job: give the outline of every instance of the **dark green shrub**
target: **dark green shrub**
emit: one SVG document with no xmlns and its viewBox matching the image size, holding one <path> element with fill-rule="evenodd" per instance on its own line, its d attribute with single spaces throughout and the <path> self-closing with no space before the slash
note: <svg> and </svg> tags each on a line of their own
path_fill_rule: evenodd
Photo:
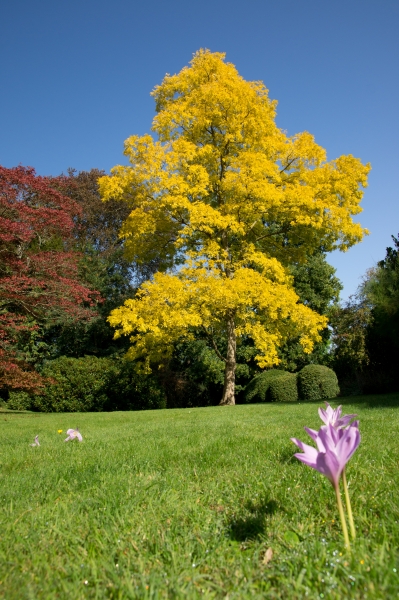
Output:
<svg viewBox="0 0 399 600">
<path fill-rule="evenodd" d="M 42 370 L 43 375 L 54 380 L 54 384 L 49 384 L 41 395 L 36 396 L 34 400 L 34 409 L 43 412 L 77 412 L 102 411 L 108 400 L 108 387 L 109 381 L 116 369 L 115 361 L 108 358 L 98 358 L 91 356 L 86 356 L 81 358 L 62 357 L 48 362 Z"/>
<path fill-rule="evenodd" d="M 81 358 L 62 357 L 48 362 L 42 370 L 43 375 L 55 381 L 47 386 L 42 394 L 34 397 L 32 404 L 32 409 L 43 412 L 76 412 L 155 409 L 166 407 L 165 396 L 158 382 L 157 378 L 153 375 L 138 375 L 134 369 L 133 363 L 115 356 L 106 358 L 99 358 L 91 356 L 86 356 Z"/>
<path fill-rule="evenodd" d="M 283 376 L 275 378 L 270 382 L 269 390 L 271 402 L 294 402 L 298 400 L 298 396 L 297 379 L 296 374 L 289 373 L 285 372 Z"/>
<path fill-rule="evenodd" d="M 205 340 L 179 340 L 175 345 L 172 358 L 162 369 L 158 370 L 157 375 L 167 398 L 167 405 L 171 408 L 180 408 L 206 406 L 218 404 L 222 396 L 225 364 L 207 345 Z M 237 367 L 236 374 L 236 380 L 239 375 Z"/>
<path fill-rule="evenodd" d="M 335 398 L 339 393 L 339 388 L 337 376 L 333 370 L 327 367 L 320 365 L 307 365 L 297 374 L 299 397 L 303 400 L 315 401 L 324 399 Z"/>
<path fill-rule="evenodd" d="M 149 410 L 166 408 L 167 402 L 164 390 L 163 390 L 157 377 L 153 374 L 143 375 L 136 372 L 132 361 L 122 359 L 117 362 L 116 367 L 110 376 L 107 389 L 108 397 L 104 410 Z"/>
<path fill-rule="evenodd" d="M 265 371 L 254 377 L 246 386 L 243 393 L 244 401 L 247 403 L 254 403 L 259 402 L 272 401 L 270 395 L 270 386 L 271 382 L 289 373 L 281 370 L 273 369 L 274 370 Z"/>
<path fill-rule="evenodd" d="M 32 398 L 27 392 L 21 391 L 9 391 L 9 398 L 6 404 L 7 409 L 23 411 L 26 410 L 31 410 L 32 404 Z"/>
</svg>

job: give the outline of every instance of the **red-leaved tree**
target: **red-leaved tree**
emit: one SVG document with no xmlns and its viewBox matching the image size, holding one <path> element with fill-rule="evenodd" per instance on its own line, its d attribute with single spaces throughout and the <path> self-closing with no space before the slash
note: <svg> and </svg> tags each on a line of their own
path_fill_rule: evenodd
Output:
<svg viewBox="0 0 399 600">
<path fill-rule="evenodd" d="M 78 278 L 78 266 L 79 254 L 73 250 L 72 235 L 74 219 L 82 210 L 77 203 L 62 193 L 66 177 L 53 178 L 38 176 L 33 168 L 20 166 L 9 169 L 0 166 L 0 389 L 17 389 L 34 392 L 41 388 L 44 382 L 27 357 L 23 346 L 35 339 L 35 334 L 41 326 L 68 320 L 89 319 L 93 317 L 92 305 L 100 300 L 99 295 L 80 282 Z"/>
</svg>

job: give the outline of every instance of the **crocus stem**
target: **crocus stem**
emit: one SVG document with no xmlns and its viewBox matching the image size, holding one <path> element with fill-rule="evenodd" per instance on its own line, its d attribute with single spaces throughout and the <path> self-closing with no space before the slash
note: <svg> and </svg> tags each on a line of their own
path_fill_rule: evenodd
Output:
<svg viewBox="0 0 399 600">
<path fill-rule="evenodd" d="M 352 539 L 356 539 L 356 534 L 351 505 L 348 488 L 346 476 L 346 471 L 344 468 L 342 475 L 343 483 L 345 494 L 346 504 L 349 522 L 351 533 Z"/>
<path fill-rule="evenodd" d="M 343 533 L 344 535 L 345 545 L 349 550 L 350 548 L 350 544 L 347 527 L 341 497 L 338 483 L 337 485 L 333 487 L 335 488 L 337 502 L 340 516 Z"/>
</svg>

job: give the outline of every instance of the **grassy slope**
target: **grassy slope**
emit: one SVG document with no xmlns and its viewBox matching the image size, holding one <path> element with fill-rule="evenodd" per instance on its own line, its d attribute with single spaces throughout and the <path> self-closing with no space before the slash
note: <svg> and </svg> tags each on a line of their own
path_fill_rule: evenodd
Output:
<svg viewBox="0 0 399 600">
<path fill-rule="evenodd" d="M 327 480 L 292 457 L 295 448 L 289 439 L 293 435 L 305 440 L 304 425 L 318 428 L 317 404 L 273 404 L 145 412 L 84 414 L 0 414 L 1 503 L 0 594 L 11 599 L 152 598 L 399 598 L 399 510 L 398 473 L 399 395 L 344 399 L 345 411 L 359 413 L 363 442 L 347 468 L 358 535 L 351 556 L 344 553 L 332 487 Z M 85 442 L 62 443 L 65 436 L 56 433 L 79 425 Z M 272 560 L 264 565 L 265 551 L 270 547 L 274 551 Z M 29 447 L 36 433 L 40 436 L 41 448 Z"/>
</svg>

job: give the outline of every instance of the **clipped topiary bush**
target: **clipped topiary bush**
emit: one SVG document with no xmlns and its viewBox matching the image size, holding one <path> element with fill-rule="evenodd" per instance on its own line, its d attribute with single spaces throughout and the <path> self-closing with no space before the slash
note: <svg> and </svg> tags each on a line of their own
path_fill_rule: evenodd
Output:
<svg viewBox="0 0 399 600">
<path fill-rule="evenodd" d="M 333 398 L 339 394 L 339 388 L 337 376 L 333 370 L 327 367 L 320 365 L 307 365 L 297 373 L 299 397 L 303 400 L 317 400 Z"/>
<path fill-rule="evenodd" d="M 296 374 L 284 372 L 283 376 L 275 378 L 270 382 L 269 388 L 270 398 L 272 402 L 295 402 L 298 400 L 298 396 L 297 379 Z"/>
<path fill-rule="evenodd" d="M 272 401 L 270 394 L 270 386 L 271 382 L 276 380 L 289 373 L 286 371 L 274 369 L 272 370 L 266 371 L 256 376 L 248 383 L 243 392 L 243 398 L 246 403 L 252 403 Z"/>
</svg>

